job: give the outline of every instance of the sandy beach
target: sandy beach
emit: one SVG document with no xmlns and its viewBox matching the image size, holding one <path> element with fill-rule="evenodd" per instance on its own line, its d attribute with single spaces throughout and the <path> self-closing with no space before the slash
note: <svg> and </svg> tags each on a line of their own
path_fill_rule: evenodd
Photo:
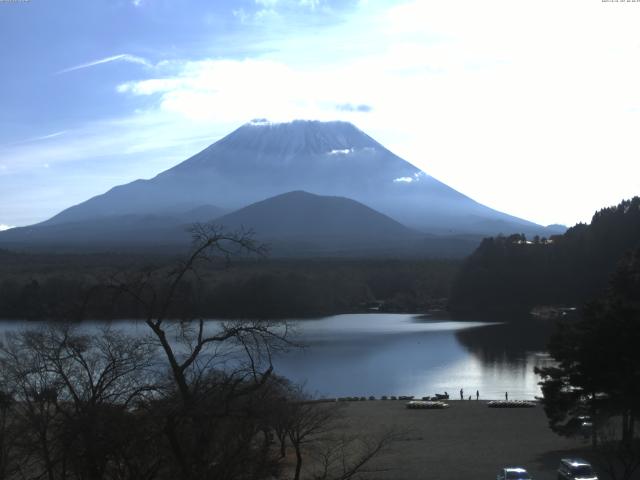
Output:
<svg viewBox="0 0 640 480">
<path fill-rule="evenodd" d="M 392 426 L 407 432 L 374 462 L 374 467 L 381 467 L 387 470 L 370 474 L 366 478 L 385 479 L 451 479 L 478 478 L 495 479 L 499 469 L 506 466 L 522 466 L 528 469 L 535 480 L 556 480 L 556 470 L 561 457 L 578 455 L 589 460 L 591 456 L 588 443 L 582 439 L 567 439 L 556 435 L 548 427 L 543 408 L 539 405 L 534 408 L 487 408 L 487 401 L 448 401 L 449 408 L 440 410 L 410 410 L 405 407 L 406 401 L 378 401 L 347 402 L 342 410 L 344 427 L 350 434 L 374 435 Z"/>
</svg>

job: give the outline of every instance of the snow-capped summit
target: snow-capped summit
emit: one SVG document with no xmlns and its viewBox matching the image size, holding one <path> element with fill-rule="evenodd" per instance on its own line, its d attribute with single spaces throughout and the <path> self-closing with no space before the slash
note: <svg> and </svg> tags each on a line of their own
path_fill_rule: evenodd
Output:
<svg viewBox="0 0 640 480">
<path fill-rule="evenodd" d="M 271 122 L 265 119 L 256 119 L 245 124 L 211 146 L 203 152 L 225 149 L 258 153 L 262 156 L 276 156 L 282 159 L 290 158 L 294 156 L 307 154 L 320 155 L 338 151 L 355 150 L 380 147 L 380 145 L 350 123 L 341 121 L 324 122 L 309 120 L 295 120 L 291 122 Z M 194 164 L 191 160 L 182 163 L 180 167 Z"/>
</svg>

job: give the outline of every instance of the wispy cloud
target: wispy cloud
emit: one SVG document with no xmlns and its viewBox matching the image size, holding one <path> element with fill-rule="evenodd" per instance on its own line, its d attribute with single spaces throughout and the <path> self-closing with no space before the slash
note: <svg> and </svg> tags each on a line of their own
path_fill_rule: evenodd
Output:
<svg viewBox="0 0 640 480">
<path fill-rule="evenodd" d="M 254 8 L 249 7 L 248 9 L 242 8 L 232 10 L 232 14 L 243 23 L 268 23 L 275 20 L 281 20 L 290 15 L 304 15 L 310 13 L 330 13 L 335 11 L 328 6 L 326 0 L 254 0 Z"/>
<path fill-rule="evenodd" d="M 281 7 L 290 8 L 300 7 L 314 9 L 323 3 L 322 0 L 255 0 L 255 4 L 262 7 L 269 8 Z"/>
<path fill-rule="evenodd" d="M 299 0 L 298 3 L 299 5 L 308 7 L 312 9 L 314 9 L 319 6 L 322 2 L 321 0 Z"/>
<path fill-rule="evenodd" d="M 61 136 L 41 141 L 12 146 L 0 146 L 0 217 L 7 226 L 20 226 L 32 224 L 49 218 L 65 208 L 107 191 L 114 186 L 127 183 L 140 178 L 149 178 L 198 152 L 238 126 L 233 124 L 219 126 L 210 124 L 178 122 L 172 116 L 158 112 L 88 123 Z M 30 188 L 25 188 L 25 181 L 29 182 Z"/>
<path fill-rule="evenodd" d="M 362 112 L 364 113 L 372 111 L 372 107 L 367 104 L 359 104 L 355 105 L 350 103 L 345 103 L 336 106 L 337 110 L 341 111 L 350 112 Z"/>
<path fill-rule="evenodd" d="M 43 135 L 45 136 L 36 137 L 28 141 L 38 141 L 45 140 L 57 137 L 64 135 L 68 131 L 60 131 L 51 134 Z"/>
<path fill-rule="evenodd" d="M 5 224 L 0 224 L 0 231 L 4 231 L 9 229 L 14 228 L 13 226 Z"/>
<path fill-rule="evenodd" d="M 74 163 L 79 165 L 92 160 L 95 174 L 111 165 L 127 164 L 127 170 L 119 173 L 122 181 L 131 176 L 146 178 L 167 168 L 213 142 L 237 125 L 231 124 L 218 129 L 210 124 L 190 124 L 180 128 L 180 124 L 170 115 L 155 111 L 122 118 L 116 118 L 88 123 L 78 128 L 59 135 L 54 134 L 40 137 L 40 141 L 25 141 L 12 144 L 0 145 L 0 179 L 12 175 L 32 173 L 45 168 L 56 170 Z"/>
<path fill-rule="evenodd" d="M 7 147 L 25 144 L 47 140 L 62 136 L 67 133 L 66 129 L 65 131 L 54 132 L 54 133 L 44 135 L 25 139 L 17 141 L 2 145 L 0 147 Z"/>
<path fill-rule="evenodd" d="M 71 67 L 56 72 L 56 74 L 61 74 L 83 69 L 95 66 L 112 62 L 124 62 L 142 65 L 149 67 L 154 66 L 148 61 L 141 57 L 129 54 L 120 54 L 96 60 Z"/>
</svg>

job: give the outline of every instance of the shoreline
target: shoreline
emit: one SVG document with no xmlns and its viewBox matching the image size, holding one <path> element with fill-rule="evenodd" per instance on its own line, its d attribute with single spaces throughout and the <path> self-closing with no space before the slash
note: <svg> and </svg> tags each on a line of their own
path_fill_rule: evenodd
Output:
<svg viewBox="0 0 640 480">
<path fill-rule="evenodd" d="M 447 403 L 482 403 L 486 404 L 490 402 L 521 402 L 534 403 L 539 406 L 541 397 L 535 397 L 531 399 L 525 398 L 510 398 L 506 400 L 503 398 L 481 398 L 477 400 L 475 398 L 462 400 L 458 398 L 450 399 L 429 397 L 407 396 L 390 396 L 386 398 L 371 396 L 346 396 L 342 397 L 323 397 L 313 398 L 308 402 L 315 403 L 359 403 L 357 402 L 368 403 L 378 402 L 387 403 L 397 403 L 413 401 L 441 401 Z"/>
</svg>

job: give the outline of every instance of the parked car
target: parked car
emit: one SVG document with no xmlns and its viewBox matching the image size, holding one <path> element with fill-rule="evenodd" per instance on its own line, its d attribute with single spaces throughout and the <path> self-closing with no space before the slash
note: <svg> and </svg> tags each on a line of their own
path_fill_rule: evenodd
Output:
<svg viewBox="0 0 640 480">
<path fill-rule="evenodd" d="M 566 423 L 563 428 L 566 435 L 581 435 L 587 438 L 592 434 L 593 428 L 593 423 L 592 418 L 588 415 L 580 415 L 570 418 Z"/>
<path fill-rule="evenodd" d="M 579 416 L 578 419 L 580 423 L 580 429 L 582 434 L 586 437 L 587 437 L 592 434 L 593 426 L 593 422 L 591 417 L 587 415 L 582 415 L 584 416 Z"/>
<path fill-rule="evenodd" d="M 509 467 L 501 469 L 497 476 L 497 480 L 533 480 L 526 470 L 526 469 L 519 467 Z"/>
<path fill-rule="evenodd" d="M 565 458 L 560 461 L 560 465 L 558 469 L 557 476 L 558 480 L 599 480 L 592 466 L 587 462 L 578 458 Z"/>
</svg>

